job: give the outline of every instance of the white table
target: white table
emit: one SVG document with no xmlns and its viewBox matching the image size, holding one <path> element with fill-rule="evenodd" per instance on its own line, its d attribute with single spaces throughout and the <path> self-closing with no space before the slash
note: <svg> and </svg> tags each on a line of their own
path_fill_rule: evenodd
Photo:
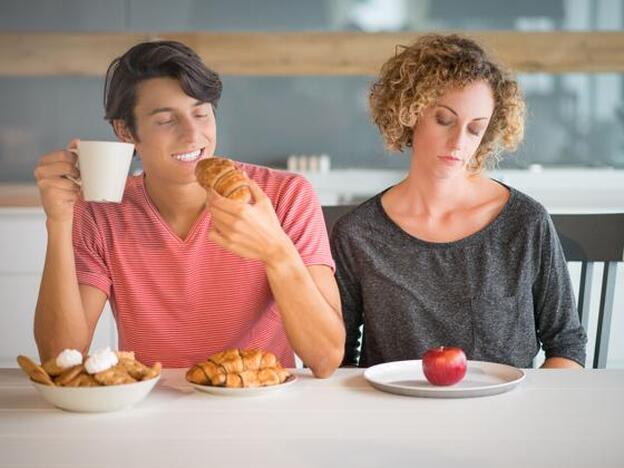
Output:
<svg viewBox="0 0 624 468">
<path fill-rule="evenodd" d="M 341 369 L 330 379 L 316 380 L 303 370 L 296 371 L 298 382 L 282 391 L 251 398 L 215 396 L 195 391 L 185 383 L 182 370 L 167 370 L 149 397 L 134 408 L 116 413 L 94 414 L 75 414 L 56 409 L 42 400 L 20 370 L 0 369 L 0 466 L 57 466 L 164 467 L 187 466 L 224 467 L 436 467 L 440 466 L 485 467 L 529 466 L 534 467 L 624 467 L 624 370 L 531 370 L 518 388 L 496 396 L 465 399 L 426 399 L 392 395 L 376 391 L 365 382 L 360 369 Z"/>
</svg>

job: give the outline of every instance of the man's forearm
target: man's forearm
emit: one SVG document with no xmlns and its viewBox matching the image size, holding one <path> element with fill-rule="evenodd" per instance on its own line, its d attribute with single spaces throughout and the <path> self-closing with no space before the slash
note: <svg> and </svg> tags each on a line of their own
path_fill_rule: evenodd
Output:
<svg viewBox="0 0 624 468">
<path fill-rule="evenodd" d="M 58 224 L 47 223 L 48 241 L 44 268 L 35 315 L 34 327 L 35 337 L 41 360 L 48 359 L 67 347 L 85 351 L 89 343 L 89 332 L 83 309 L 75 268 L 72 240 L 72 223 Z"/>
<path fill-rule="evenodd" d="M 575 369 L 579 369 L 583 367 L 576 362 L 572 360 L 566 358 L 558 357 L 552 357 L 546 359 L 544 363 L 542 364 L 541 368 L 546 369 L 562 368 Z"/>
<path fill-rule="evenodd" d="M 344 327 L 338 304 L 334 308 L 321 292 L 308 269 L 303 262 L 294 246 L 290 244 L 275 258 L 266 264 L 267 275 L 274 296 L 281 313 L 282 321 L 291 344 L 297 354 L 312 370 L 317 377 L 329 377 L 340 364 L 344 350 Z"/>
</svg>

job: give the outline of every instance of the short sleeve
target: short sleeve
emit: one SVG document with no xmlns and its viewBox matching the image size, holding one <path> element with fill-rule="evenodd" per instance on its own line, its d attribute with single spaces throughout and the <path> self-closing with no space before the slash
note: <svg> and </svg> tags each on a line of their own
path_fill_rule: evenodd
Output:
<svg viewBox="0 0 624 468">
<path fill-rule="evenodd" d="M 344 359 L 342 365 L 358 365 L 361 345 L 361 328 L 363 323 L 361 286 L 354 263 L 356 256 L 352 250 L 352 246 L 348 234 L 344 229 L 346 225 L 344 221 L 336 223 L 331 238 L 331 246 L 336 265 L 336 279 L 339 287 L 341 299 L 343 318 L 345 324 L 346 336 Z"/>
<path fill-rule="evenodd" d="M 545 212 L 544 217 L 542 237 L 542 249 L 541 266 L 533 290 L 538 332 L 546 357 L 560 357 L 570 359 L 584 366 L 586 357 L 585 349 L 587 338 L 579 319 L 575 303 L 572 285 L 562 247 L 550 216 Z"/>
<path fill-rule="evenodd" d="M 102 238 L 102 234 L 99 230 L 93 213 L 88 203 L 80 201 L 76 203 L 74 212 L 73 229 L 73 242 L 75 261 L 78 283 L 92 286 L 101 290 L 108 296 L 110 296 L 112 282 L 110 272 L 105 259 L 105 246 Z"/>
<path fill-rule="evenodd" d="M 294 175 L 288 180 L 275 204 L 275 210 L 283 228 L 294 244 L 306 266 L 313 265 L 326 265 L 335 270 L 335 265 L 331 255 L 327 231 L 321 207 L 317 197 L 311 185 L 304 177 Z"/>
</svg>

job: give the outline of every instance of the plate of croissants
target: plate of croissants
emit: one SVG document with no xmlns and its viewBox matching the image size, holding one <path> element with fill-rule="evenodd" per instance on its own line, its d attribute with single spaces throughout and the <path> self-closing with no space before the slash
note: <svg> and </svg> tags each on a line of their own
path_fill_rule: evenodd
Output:
<svg viewBox="0 0 624 468">
<path fill-rule="evenodd" d="M 200 391 L 219 395 L 238 396 L 253 396 L 268 393 L 288 387 L 296 381 L 296 377 L 282 367 L 273 353 L 256 349 L 230 349 L 211 355 L 207 359 L 192 366 L 186 373 L 186 380 L 196 389 Z"/>
<path fill-rule="evenodd" d="M 147 366 L 136 359 L 133 352 L 115 351 L 106 348 L 95 352 L 88 356 L 83 356 L 80 351 L 69 349 L 62 351 L 59 355 L 39 364 L 22 355 L 17 357 L 18 364 L 30 378 L 33 385 L 42 397 L 55 406 L 65 410 L 79 412 L 105 412 L 119 410 L 136 404 L 147 396 L 160 378 L 161 364 L 156 362 L 153 366 Z"/>
</svg>

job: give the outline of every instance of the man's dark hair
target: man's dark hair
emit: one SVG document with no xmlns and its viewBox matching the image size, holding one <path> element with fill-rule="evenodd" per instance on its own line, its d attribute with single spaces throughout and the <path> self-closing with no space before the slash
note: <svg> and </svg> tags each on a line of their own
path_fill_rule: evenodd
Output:
<svg viewBox="0 0 624 468">
<path fill-rule="evenodd" d="M 208 102 L 216 109 L 222 90 L 222 84 L 218 74 L 207 67 L 196 53 L 186 45 L 175 41 L 156 41 L 141 43 L 133 47 L 112 62 L 106 73 L 104 89 L 104 97 L 105 119 L 112 124 L 114 120 L 122 120 L 135 138 L 137 137 L 134 110 L 136 103 L 136 88 L 141 81 L 152 78 L 165 77 L 173 78 L 178 80 L 182 89 L 185 93 L 201 102 Z"/>
</svg>

